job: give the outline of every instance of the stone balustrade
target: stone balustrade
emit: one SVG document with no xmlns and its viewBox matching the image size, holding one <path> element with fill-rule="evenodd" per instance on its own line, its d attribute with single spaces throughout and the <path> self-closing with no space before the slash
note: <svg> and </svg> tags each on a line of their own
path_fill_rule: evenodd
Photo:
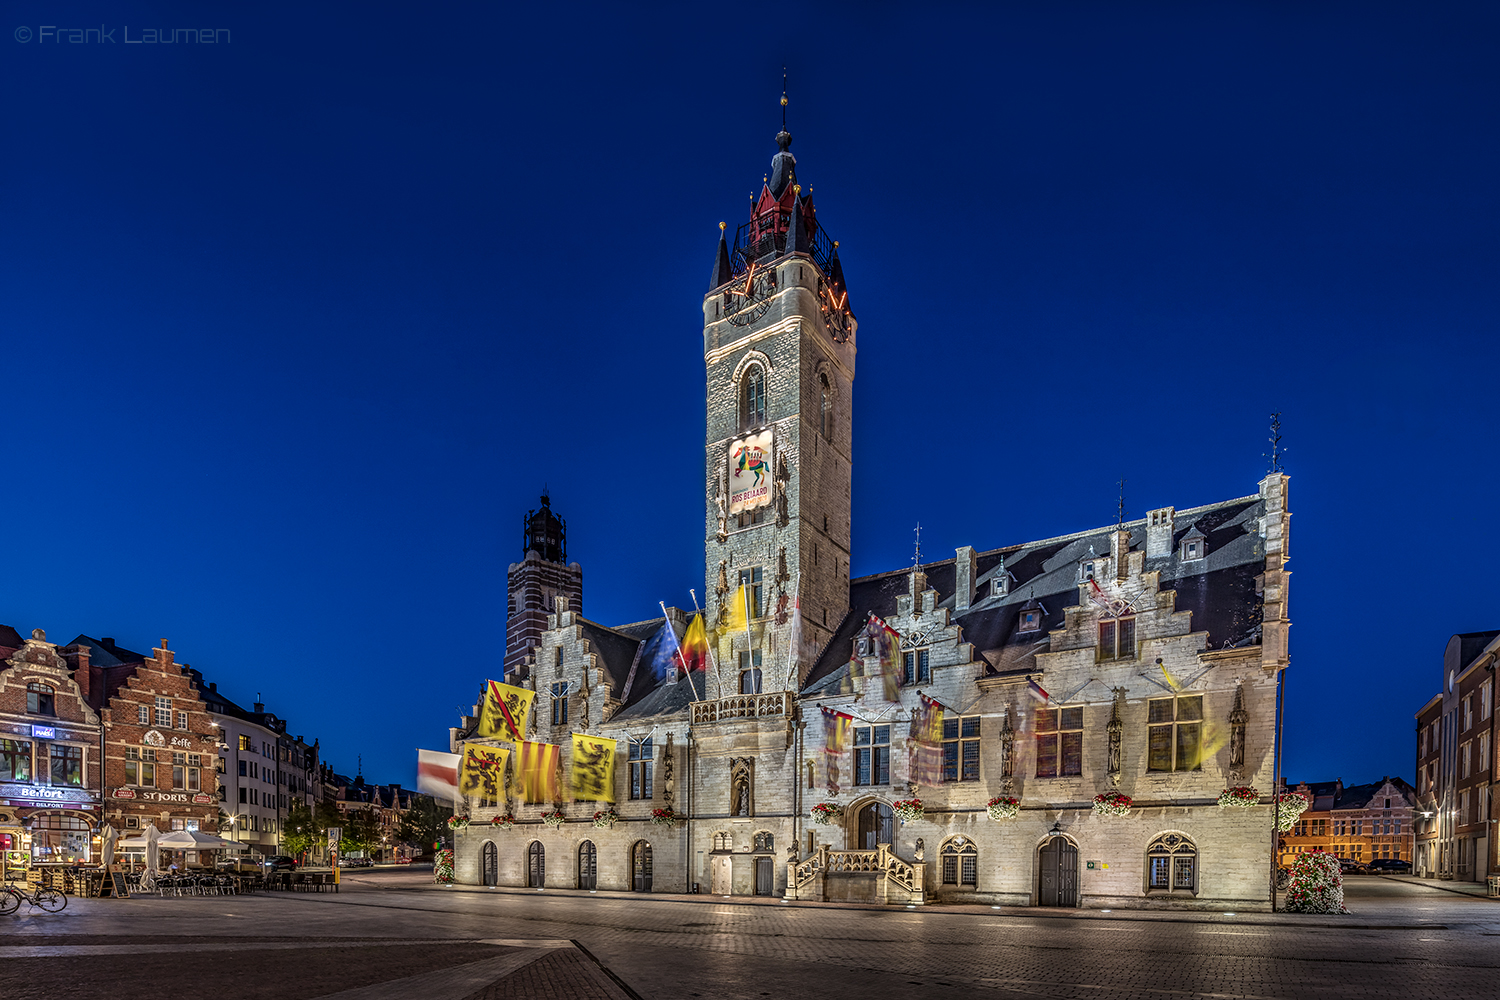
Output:
<svg viewBox="0 0 1500 1000">
<path fill-rule="evenodd" d="M 750 719 L 780 717 L 790 717 L 793 709 L 791 692 L 768 693 L 725 696 L 717 699 L 700 701 L 692 703 L 692 724 L 698 725 L 738 719 Z"/>
</svg>

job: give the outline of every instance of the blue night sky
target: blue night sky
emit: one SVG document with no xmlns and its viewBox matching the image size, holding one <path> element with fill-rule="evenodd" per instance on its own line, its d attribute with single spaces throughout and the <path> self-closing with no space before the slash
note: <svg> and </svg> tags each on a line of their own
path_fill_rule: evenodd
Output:
<svg viewBox="0 0 1500 1000">
<path fill-rule="evenodd" d="M 7 138 L 0 162 L 0 336 L 3 340 L 6 559 L 0 621 L 64 642 L 82 631 L 146 652 L 161 636 L 235 700 L 262 698 L 342 770 L 411 784 L 416 746 L 444 748 L 449 727 L 502 660 L 506 565 L 521 556 L 521 518 L 547 483 L 585 573 L 585 615 L 608 624 L 643 619 L 703 588 L 701 311 L 721 219 L 738 225 L 775 149 L 782 65 L 788 65 L 798 173 L 840 249 L 860 327 L 855 404 L 854 573 L 908 564 L 917 520 L 928 559 L 1112 524 L 1121 475 L 1129 517 L 1251 494 L 1266 468 L 1268 413 L 1283 411 L 1293 514 L 1287 773 L 1295 780 L 1413 776 L 1413 714 L 1435 691 L 1448 635 L 1500 626 L 1486 549 L 1495 512 L 1500 8 L 1493 4 L 1071 3 L 611 6 L 383 5 L 30 3 L 8 4 L 0 65 Z M 233 41 L 214 46 L 124 44 L 148 27 L 227 27 Z M 119 41 L 61 45 L 39 29 L 102 25 Z"/>
</svg>

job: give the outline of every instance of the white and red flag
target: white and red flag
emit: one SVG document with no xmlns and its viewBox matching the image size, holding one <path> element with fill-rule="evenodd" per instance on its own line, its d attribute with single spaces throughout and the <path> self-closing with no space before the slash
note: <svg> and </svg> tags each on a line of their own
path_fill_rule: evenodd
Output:
<svg viewBox="0 0 1500 1000">
<path fill-rule="evenodd" d="M 417 787 L 420 792 L 431 795 L 440 802 L 458 802 L 458 770 L 461 758 L 456 754 L 418 749 Z"/>
</svg>

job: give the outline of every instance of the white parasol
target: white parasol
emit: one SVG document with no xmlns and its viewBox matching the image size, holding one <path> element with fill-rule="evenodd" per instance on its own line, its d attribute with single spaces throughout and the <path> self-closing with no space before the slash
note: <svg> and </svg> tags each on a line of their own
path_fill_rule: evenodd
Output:
<svg viewBox="0 0 1500 1000">
<path fill-rule="evenodd" d="M 161 836 L 158 842 L 160 847 L 178 850 L 198 850 L 231 849 L 238 847 L 237 843 L 197 830 L 178 830 Z"/>
<path fill-rule="evenodd" d="M 160 837 L 160 831 L 152 823 L 147 825 L 142 836 L 145 841 L 146 861 L 146 870 L 142 880 L 141 886 L 143 890 L 150 890 L 155 888 L 155 874 L 160 861 L 159 854 L 158 841 Z"/>
<path fill-rule="evenodd" d="M 102 829 L 103 856 L 102 861 L 106 868 L 113 864 L 116 844 L 119 839 L 119 832 L 110 824 L 106 823 Z"/>
</svg>

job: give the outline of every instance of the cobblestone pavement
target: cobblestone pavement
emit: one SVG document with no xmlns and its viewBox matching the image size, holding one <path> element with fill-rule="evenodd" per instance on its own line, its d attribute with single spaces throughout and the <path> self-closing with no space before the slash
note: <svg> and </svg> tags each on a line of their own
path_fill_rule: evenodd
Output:
<svg viewBox="0 0 1500 1000">
<path fill-rule="evenodd" d="M 894 997 L 1184 998 L 1201 996 L 1257 998 L 1494 997 L 1500 965 L 1500 903 L 1397 879 L 1350 878 L 1347 916 L 1243 915 L 931 907 L 920 910 L 795 906 L 764 901 L 433 887 L 421 873 L 352 875 L 340 894 L 280 894 L 172 899 L 72 900 L 62 914 L 23 913 L 0 920 L 0 995 L 9 1000 L 132 1000 L 187 990 L 226 997 L 351 1000 L 498 1000 L 502 998 L 749 998 L 790 996 L 812 990 Z"/>
</svg>

